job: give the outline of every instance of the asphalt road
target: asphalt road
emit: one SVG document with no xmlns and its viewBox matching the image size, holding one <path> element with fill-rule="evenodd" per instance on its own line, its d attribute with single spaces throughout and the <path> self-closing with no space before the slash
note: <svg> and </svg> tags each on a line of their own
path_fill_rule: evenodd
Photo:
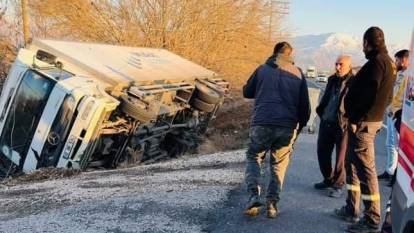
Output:
<svg viewBox="0 0 414 233">
<path fill-rule="evenodd" d="M 243 183 L 236 189 L 231 190 L 228 200 L 222 209 L 218 210 L 216 217 L 216 221 L 210 228 L 211 232 L 220 233 L 242 232 L 307 233 L 327 233 L 344 232 L 348 224 L 332 216 L 333 210 L 345 205 L 346 191 L 342 198 L 334 198 L 328 197 L 326 192 L 314 189 L 313 184 L 321 181 L 322 177 L 319 170 L 316 153 L 316 146 L 317 132 L 314 134 L 302 134 L 296 144 L 295 148 L 286 177 L 285 186 L 279 204 L 279 209 L 280 213 L 276 219 L 269 219 L 265 217 L 264 209 L 262 215 L 255 218 L 249 218 L 240 214 L 243 210 L 247 201 L 246 187 Z M 386 162 L 385 147 L 385 141 L 386 129 L 382 129 L 376 139 L 376 158 L 377 172 L 382 173 Z M 385 185 L 385 183 L 380 182 L 380 186 L 382 207 L 382 215 L 384 215 L 384 208 L 389 196 L 391 189 Z M 324 89 L 327 83 L 320 83 L 310 79 L 308 81 L 308 87 Z M 315 122 L 317 127 L 318 122 L 318 118 Z"/>
<path fill-rule="evenodd" d="M 212 225 L 210 229 L 214 233 L 222 232 L 230 233 L 245 232 L 302 233 L 330 233 L 343 232 L 346 228 L 347 224 L 333 217 L 331 212 L 336 208 L 338 208 L 345 204 L 345 195 L 341 198 L 331 198 L 326 196 L 326 192 L 313 189 L 313 184 L 322 180 L 318 167 L 318 163 L 316 157 L 316 135 L 303 134 L 297 142 L 287 174 L 285 185 L 279 204 L 279 209 L 280 213 L 276 219 L 269 219 L 265 217 L 264 210 L 262 215 L 255 218 L 248 218 L 241 214 L 247 200 L 244 183 L 237 188 L 230 191 L 228 200 L 223 206 L 223 208 L 217 210 L 216 220 Z M 385 131 L 381 131 L 376 140 L 377 171 L 382 172 L 385 161 L 384 145 L 385 135 Z M 384 207 L 391 190 L 384 183 L 380 183 L 382 207 Z"/>
<path fill-rule="evenodd" d="M 316 134 L 302 134 L 297 141 L 287 174 L 285 185 L 279 205 L 280 215 L 275 219 L 268 219 L 262 215 L 255 218 L 246 218 L 242 213 L 247 197 L 243 180 L 244 172 L 244 150 L 217 153 L 211 155 L 187 156 L 161 163 L 120 170 L 88 172 L 62 179 L 42 181 L 33 181 L 10 185 L 0 185 L 0 233 L 39 232 L 61 232 L 65 233 L 78 232 L 98 233 L 167 232 L 232 232 L 237 233 L 241 232 L 326 233 L 343 232 L 347 224 L 330 216 L 332 210 L 343 205 L 346 197 L 335 199 L 328 197 L 322 192 L 313 189 L 313 183 L 321 181 L 316 156 Z M 377 139 L 377 159 L 378 169 L 384 166 L 384 130 Z M 391 189 L 381 184 L 383 208 Z"/>
<path fill-rule="evenodd" d="M 346 227 L 345 223 L 331 216 L 332 210 L 345 204 L 345 196 L 337 199 L 327 197 L 325 193 L 314 189 L 313 184 L 322 180 L 319 170 L 316 154 L 316 134 L 301 134 L 295 146 L 286 177 L 285 185 L 279 204 L 280 213 L 276 219 L 268 219 L 263 214 L 252 219 L 241 215 L 247 200 L 244 182 L 245 150 L 222 152 L 210 155 L 186 156 L 165 162 L 125 169 L 88 172 L 62 179 L 41 181 L 32 181 L 15 184 L 0 184 L 0 233 L 43 232 L 60 232 L 64 233 L 79 232 L 101 233 L 166 232 L 209 232 L 238 233 L 243 232 L 302 233 L 330 233 L 343 232 Z M 377 136 L 376 147 L 377 171 L 382 172 L 385 161 L 385 129 Z M 391 189 L 382 182 L 380 185 L 383 210 Z"/>
</svg>

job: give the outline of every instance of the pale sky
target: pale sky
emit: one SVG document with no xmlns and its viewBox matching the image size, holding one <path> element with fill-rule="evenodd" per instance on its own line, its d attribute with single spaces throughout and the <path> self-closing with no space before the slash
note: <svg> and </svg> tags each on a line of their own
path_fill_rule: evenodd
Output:
<svg viewBox="0 0 414 233">
<path fill-rule="evenodd" d="M 411 35 L 414 28 L 414 0 L 319 0 L 291 0 L 290 10 L 290 14 L 288 18 L 288 23 L 293 35 L 322 34 L 322 33 L 339 32 L 350 34 L 356 36 L 361 37 L 367 28 L 371 26 L 378 26 L 383 29 L 387 42 L 395 44 L 401 44 L 408 45 L 411 40 Z"/>
</svg>

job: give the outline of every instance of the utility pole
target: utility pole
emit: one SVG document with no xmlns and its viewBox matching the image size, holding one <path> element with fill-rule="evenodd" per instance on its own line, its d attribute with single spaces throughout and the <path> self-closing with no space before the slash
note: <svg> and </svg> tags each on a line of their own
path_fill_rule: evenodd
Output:
<svg viewBox="0 0 414 233">
<path fill-rule="evenodd" d="M 24 45 L 26 46 L 28 44 L 29 40 L 29 20 L 27 12 L 27 0 L 21 0 L 21 7 L 22 15 L 23 29 Z"/>
<path fill-rule="evenodd" d="M 274 33 L 275 31 L 274 26 L 279 24 L 280 23 L 280 19 L 285 16 L 289 14 L 289 9 L 290 1 L 288 0 L 269 0 L 268 4 L 270 12 L 269 13 L 268 33 L 268 37 L 269 41 L 273 41 L 271 40 L 274 39 Z"/>
<path fill-rule="evenodd" d="M 270 0 L 270 8 L 269 21 L 268 36 L 268 40 L 270 41 L 272 40 L 273 28 L 272 29 L 273 25 L 273 18 L 274 4 L 274 0 Z"/>
</svg>

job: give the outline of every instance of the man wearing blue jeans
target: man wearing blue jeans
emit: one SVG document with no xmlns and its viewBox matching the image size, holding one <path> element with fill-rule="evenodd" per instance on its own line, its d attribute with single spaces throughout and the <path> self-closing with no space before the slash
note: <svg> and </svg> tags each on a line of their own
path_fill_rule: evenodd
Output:
<svg viewBox="0 0 414 233">
<path fill-rule="evenodd" d="M 391 105 L 388 107 L 387 116 L 387 128 L 386 143 L 387 161 L 386 165 L 385 170 L 382 174 L 378 176 L 378 180 L 385 180 L 390 181 L 395 172 L 397 166 L 398 160 L 398 147 L 399 137 L 396 129 L 394 126 L 395 121 L 394 119 L 394 115 L 397 110 L 401 109 L 401 101 L 393 101 Z M 404 78 L 405 71 L 408 67 L 408 62 L 409 50 L 399 50 L 395 55 L 395 63 L 397 70 L 397 75 L 396 80 L 394 84 L 393 94 L 394 94 L 393 100 L 394 100 L 400 86 Z"/>
<path fill-rule="evenodd" d="M 258 67 L 249 79 L 243 89 L 244 98 L 255 99 L 254 111 L 251 123 L 250 134 L 250 142 L 249 147 L 246 153 L 246 170 L 245 179 L 247 186 L 247 190 L 250 197 L 246 208 L 244 212 L 247 216 L 257 216 L 263 204 L 260 200 L 260 189 L 259 185 L 260 173 L 260 168 L 266 152 L 269 151 L 271 155 L 270 160 L 270 177 L 266 195 L 267 203 L 267 217 L 274 218 L 277 214 L 277 203 L 280 199 L 279 195 L 282 189 L 285 174 L 289 161 L 292 150 L 292 145 L 296 138 L 296 134 L 305 126 L 310 116 L 310 106 L 306 80 L 299 69 L 295 67 L 292 56 L 292 47 L 286 42 L 281 42 L 275 45 L 273 54 L 266 63 Z"/>
</svg>

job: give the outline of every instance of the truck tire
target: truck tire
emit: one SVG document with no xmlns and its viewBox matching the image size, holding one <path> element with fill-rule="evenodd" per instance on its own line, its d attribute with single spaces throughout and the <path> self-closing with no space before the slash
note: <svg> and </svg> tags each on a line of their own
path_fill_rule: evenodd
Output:
<svg viewBox="0 0 414 233">
<path fill-rule="evenodd" d="M 201 111 L 206 112 L 212 112 L 215 108 L 216 105 L 214 104 L 204 102 L 204 101 L 197 98 L 194 98 L 192 102 L 193 107 Z"/>
<path fill-rule="evenodd" d="M 168 156 L 174 158 L 184 154 L 188 151 L 194 149 L 195 149 L 202 143 L 202 139 L 195 129 L 188 129 L 184 130 L 181 130 L 173 131 L 167 134 L 162 142 L 161 147 L 168 152 Z"/>
<path fill-rule="evenodd" d="M 207 103 L 212 104 L 217 104 L 221 99 L 221 97 L 219 93 L 215 91 L 211 88 L 203 84 L 197 83 L 196 84 L 196 98 L 197 98 Z"/>
<path fill-rule="evenodd" d="M 140 105 L 142 104 L 137 104 L 140 100 L 136 98 L 124 95 L 123 94 L 120 98 L 121 102 L 120 107 L 123 112 L 129 116 L 135 119 L 144 123 L 150 122 L 151 120 L 156 119 L 158 114 L 157 113 L 144 108 Z"/>
</svg>

